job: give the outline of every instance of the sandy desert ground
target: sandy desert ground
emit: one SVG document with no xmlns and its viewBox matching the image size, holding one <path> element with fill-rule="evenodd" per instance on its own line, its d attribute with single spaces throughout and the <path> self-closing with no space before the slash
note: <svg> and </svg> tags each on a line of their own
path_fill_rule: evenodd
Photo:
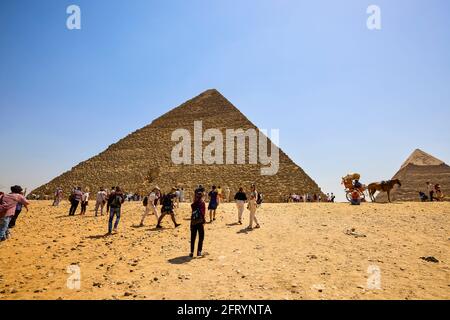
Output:
<svg viewBox="0 0 450 320">
<path fill-rule="evenodd" d="M 243 230 L 248 217 L 247 211 L 244 226 L 236 225 L 235 204 L 222 204 L 219 208 L 217 222 L 206 225 L 205 257 L 189 260 L 189 204 L 183 204 L 177 213 L 178 220 L 184 224 L 175 230 L 168 216 L 163 222 L 164 230 L 154 230 L 155 217 L 149 217 L 144 228 L 137 228 L 142 210 L 140 203 L 125 203 L 118 234 L 106 237 L 107 217 L 94 217 L 92 211 L 94 203 L 90 202 L 87 216 L 67 217 L 68 205 L 66 200 L 59 208 L 51 207 L 49 201 L 33 202 L 29 213 L 23 212 L 18 221 L 11 240 L 0 244 L 0 299 L 450 299 L 450 203 L 419 203 L 365 204 L 359 207 L 346 204 L 264 204 L 258 215 L 263 228 L 248 232 Z M 67 272 L 70 265 L 80 266 L 81 277 L 79 290 L 67 288 L 67 280 L 72 275 Z M 434 256 L 440 262 L 427 262 L 420 257 Z M 345 234 L 346 229 L 355 228 L 354 235 Z M 377 284 L 377 268 L 381 273 Z"/>
</svg>

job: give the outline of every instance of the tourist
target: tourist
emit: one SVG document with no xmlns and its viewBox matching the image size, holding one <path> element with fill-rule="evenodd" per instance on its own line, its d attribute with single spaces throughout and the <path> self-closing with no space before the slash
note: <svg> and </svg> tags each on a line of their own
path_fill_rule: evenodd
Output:
<svg viewBox="0 0 450 320">
<path fill-rule="evenodd" d="M 191 238 L 190 257 L 193 257 L 195 247 L 195 243 L 197 232 L 199 236 L 199 240 L 197 250 L 197 256 L 202 256 L 202 250 L 204 238 L 205 209 L 205 203 L 203 200 L 203 194 L 198 192 L 195 196 L 194 201 L 191 205 L 191 209 L 192 211 L 190 228 L 191 234 Z"/>
<path fill-rule="evenodd" d="M 426 182 L 429 194 L 429 200 L 432 201 L 433 201 L 434 197 L 434 187 L 432 183 L 428 182 Z"/>
<path fill-rule="evenodd" d="M 54 201 L 52 205 L 53 206 L 59 206 L 60 203 L 62 199 L 63 191 L 61 187 L 58 187 L 55 192 L 54 197 Z"/>
<path fill-rule="evenodd" d="M 176 208 L 179 208 L 180 200 L 180 194 L 181 196 L 180 190 L 178 187 L 175 192 L 175 198 L 176 204 Z"/>
<path fill-rule="evenodd" d="M 175 218 L 174 207 L 174 199 L 176 196 L 175 194 L 176 188 L 172 188 L 171 192 L 170 193 L 163 196 L 161 202 L 162 206 L 161 211 L 161 215 L 158 220 L 156 228 L 160 229 L 161 227 L 162 229 L 161 222 L 165 215 L 169 214 L 170 215 L 175 227 L 176 228 L 182 224 L 177 223 Z"/>
<path fill-rule="evenodd" d="M 100 213 L 102 217 L 103 215 L 103 210 L 107 199 L 107 195 L 106 191 L 102 188 L 100 188 L 100 189 L 97 193 L 96 197 L 95 212 L 95 216 L 98 216 L 98 210 L 100 207 Z"/>
<path fill-rule="evenodd" d="M 419 198 L 421 202 L 423 202 L 428 201 L 428 197 L 424 192 L 420 191 L 419 194 Z"/>
<path fill-rule="evenodd" d="M 146 203 L 144 203 L 145 209 L 145 210 L 142 216 L 141 221 L 139 226 L 144 226 L 144 219 L 152 212 L 155 216 L 158 221 L 159 218 L 157 208 L 156 206 L 158 198 L 159 192 L 160 191 L 158 187 L 155 187 L 152 191 L 146 198 Z M 145 202 L 145 197 L 144 200 Z"/>
<path fill-rule="evenodd" d="M 106 206 L 106 211 L 109 213 L 110 212 L 109 208 L 110 210 L 109 203 L 109 198 L 111 194 L 115 191 L 115 187 L 114 186 L 112 187 L 111 188 L 109 192 L 107 190 L 106 204 L 107 208 Z"/>
<path fill-rule="evenodd" d="M 314 193 L 313 196 L 313 202 L 317 202 L 317 198 L 318 200 L 317 195 L 317 194 Z"/>
<path fill-rule="evenodd" d="M 81 210 L 80 215 L 85 215 L 87 209 L 89 198 L 89 188 L 86 188 L 86 192 L 83 193 L 81 201 Z"/>
<path fill-rule="evenodd" d="M 29 202 L 27 201 L 25 197 L 21 194 L 23 190 L 20 186 L 15 185 L 11 187 L 11 193 L 7 194 L 3 194 L 1 197 L 0 206 L 0 241 L 4 241 L 7 239 L 7 235 L 10 222 L 16 212 L 17 204 L 20 203 L 28 209 Z"/>
<path fill-rule="evenodd" d="M 219 202 L 219 194 L 216 188 L 216 186 L 212 186 L 212 190 L 208 193 L 209 202 L 208 207 L 210 219 L 209 223 L 210 222 L 211 223 L 216 220 L 216 210 L 218 206 Z"/>
<path fill-rule="evenodd" d="M 360 205 L 361 201 L 360 195 L 358 191 L 356 190 L 354 190 L 351 194 L 351 205 Z"/>
<path fill-rule="evenodd" d="M 225 189 L 225 201 L 228 202 L 230 201 L 230 195 L 231 191 L 229 187 L 227 186 Z"/>
<path fill-rule="evenodd" d="M 335 201 L 335 197 L 334 193 L 331 193 L 330 200 L 330 202 L 334 203 Z"/>
<path fill-rule="evenodd" d="M 83 194 L 81 190 L 81 187 L 76 187 L 72 192 L 69 198 L 71 205 L 69 211 L 69 216 L 74 216 L 79 204 L 82 199 Z"/>
<path fill-rule="evenodd" d="M 436 184 L 434 188 L 435 193 L 436 197 L 434 198 L 438 201 L 442 201 L 444 198 L 444 196 L 441 189 L 440 184 Z"/>
<path fill-rule="evenodd" d="M 248 208 L 250 212 L 250 217 L 249 226 L 246 228 L 250 230 L 253 229 L 253 222 L 257 223 L 256 224 L 255 228 L 260 228 L 260 226 L 256 217 L 257 203 L 258 197 L 258 193 L 255 186 L 254 183 L 251 187 L 251 191 L 249 200 L 248 204 Z"/>
<path fill-rule="evenodd" d="M 180 191 L 180 202 L 184 202 L 184 188 L 181 188 Z"/>
<path fill-rule="evenodd" d="M 125 196 L 122 192 L 120 187 L 117 186 L 111 194 L 109 195 L 108 202 L 110 210 L 109 212 L 108 233 L 109 235 L 112 234 L 112 231 L 117 232 L 118 226 L 120 220 L 121 214 L 121 207 L 122 205 L 125 201 Z M 113 220 L 116 215 L 116 219 L 114 225 L 114 230 L 113 227 Z"/>
<path fill-rule="evenodd" d="M 247 197 L 242 187 L 240 187 L 238 192 L 235 194 L 234 199 L 235 200 L 238 211 L 238 224 L 241 224 L 242 226 L 242 214 L 243 216 L 245 202 L 247 201 Z"/>
<path fill-rule="evenodd" d="M 14 216 L 12 217 L 10 222 L 9 223 L 9 229 L 11 229 L 15 227 L 16 221 L 22 210 L 24 206 L 20 201 L 19 203 L 17 203 Z M 24 192 L 20 192 L 21 195 L 24 196 Z M 28 213 L 28 208 L 26 205 L 25 207 Z"/>
<path fill-rule="evenodd" d="M 202 193 L 204 197 L 205 193 L 205 188 L 201 185 L 197 185 L 199 186 L 195 189 L 194 193 L 194 197 L 195 199 L 195 195 L 200 192 L 201 193 Z"/>
<path fill-rule="evenodd" d="M 222 189 L 221 186 L 219 186 L 217 187 L 218 199 L 218 204 L 223 201 Z"/>
</svg>

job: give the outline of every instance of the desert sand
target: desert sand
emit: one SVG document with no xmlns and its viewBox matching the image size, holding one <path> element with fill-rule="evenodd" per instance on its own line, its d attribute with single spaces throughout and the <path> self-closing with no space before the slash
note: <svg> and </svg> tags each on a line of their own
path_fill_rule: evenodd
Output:
<svg viewBox="0 0 450 320">
<path fill-rule="evenodd" d="M 182 226 L 175 230 L 168 216 L 163 222 L 164 229 L 156 231 L 154 215 L 147 218 L 145 227 L 135 227 L 139 222 L 142 211 L 141 202 L 125 203 L 118 234 L 106 236 L 108 216 L 94 217 L 92 211 L 94 203 L 90 201 L 87 216 L 67 217 L 68 202 L 64 201 L 60 207 L 51 207 L 51 201 L 34 201 L 28 213 L 24 211 L 18 220 L 11 239 L 0 244 L 0 299 L 450 299 L 450 203 L 409 203 L 377 204 L 365 203 L 359 207 L 346 204 L 316 203 L 263 204 L 258 213 L 262 228 L 246 232 L 247 211 L 243 226 L 234 224 L 237 218 L 234 204 L 220 204 L 218 211 L 218 218 L 214 224 L 206 224 L 205 257 L 189 259 L 189 204 L 182 204 L 176 215 Z M 69 265 L 79 265 L 81 273 L 80 289 L 68 289 Z M 368 279 L 373 279 L 373 270 L 380 268 L 379 289 L 368 286 Z M 440 262 L 427 262 L 420 257 L 434 256 Z M 346 234 L 345 230 L 353 228 L 354 234 Z"/>
</svg>

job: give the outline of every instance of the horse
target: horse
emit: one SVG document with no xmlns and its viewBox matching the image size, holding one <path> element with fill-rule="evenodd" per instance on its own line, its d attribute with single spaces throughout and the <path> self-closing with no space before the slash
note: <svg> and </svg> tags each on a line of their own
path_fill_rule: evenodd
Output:
<svg viewBox="0 0 450 320">
<path fill-rule="evenodd" d="M 377 182 L 371 183 L 368 185 L 368 189 L 370 197 L 373 203 L 374 201 L 375 203 L 375 199 L 374 195 L 376 191 L 382 191 L 387 192 L 388 201 L 389 203 L 391 202 L 390 197 L 390 193 L 394 186 L 397 184 L 401 187 L 401 183 L 399 179 L 392 179 L 394 180 L 390 180 L 383 182 Z"/>
</svg>

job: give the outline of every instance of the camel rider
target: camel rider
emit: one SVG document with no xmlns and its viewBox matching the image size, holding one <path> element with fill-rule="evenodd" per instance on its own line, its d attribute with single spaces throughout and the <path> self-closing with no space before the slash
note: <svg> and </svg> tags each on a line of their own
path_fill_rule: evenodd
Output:
<svg viewBox="0 0 450 320">
<path fill-rule="evenodd" d="M 359 179 L 355 179 L 354 182 L 354 187 L 355 189 L 359 189 L 363 186 L 362 185 L 359 181 Z"/>
</svg>

